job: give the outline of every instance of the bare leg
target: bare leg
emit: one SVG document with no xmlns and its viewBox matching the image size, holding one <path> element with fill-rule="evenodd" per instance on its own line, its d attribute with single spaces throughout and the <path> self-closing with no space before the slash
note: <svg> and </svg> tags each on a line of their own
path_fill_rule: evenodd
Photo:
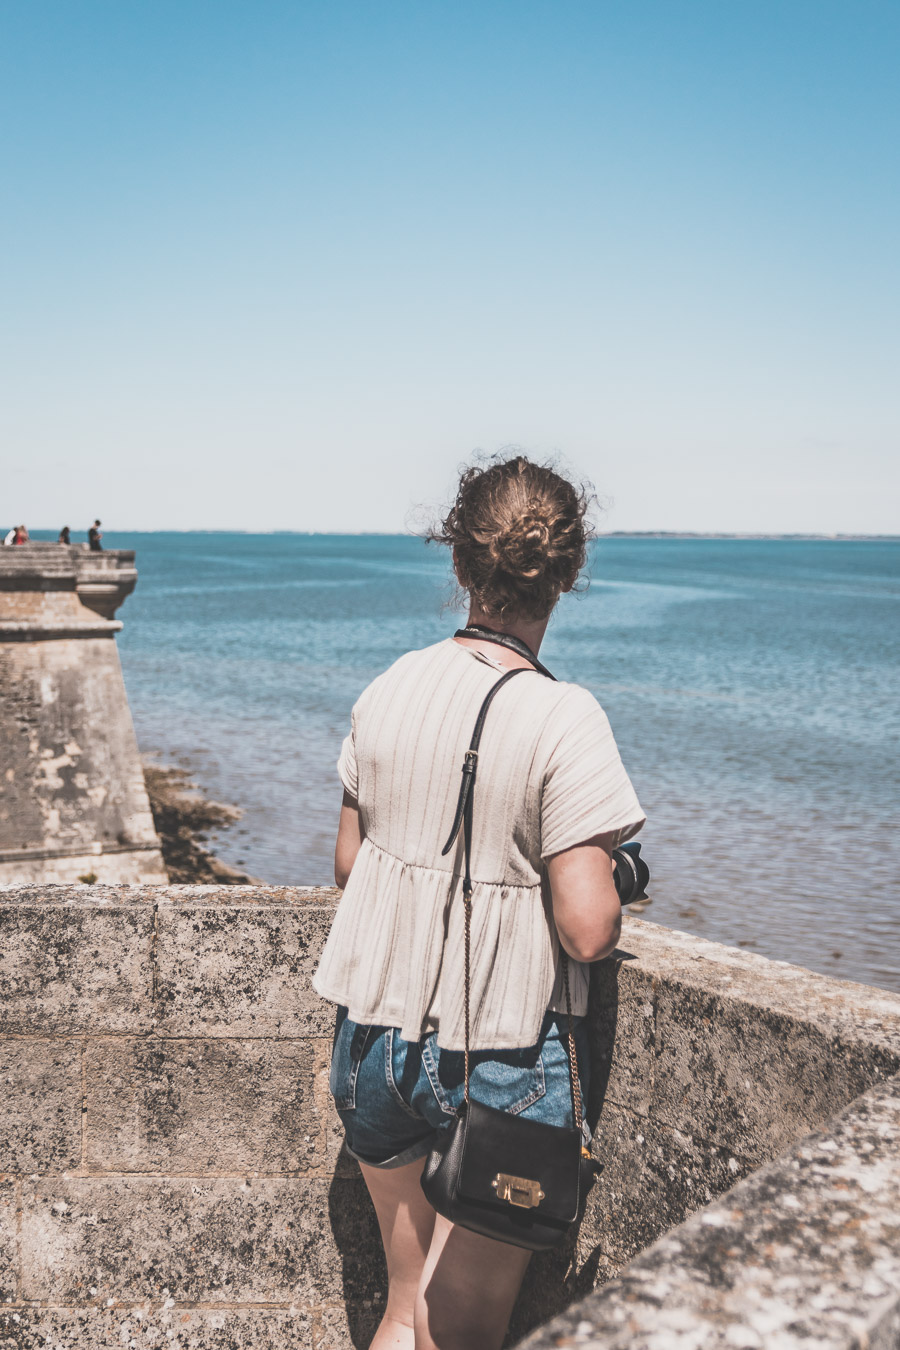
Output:
<svg viewBox="0 0 900 1350">
<path fill-rule="evenodd" d="M 421 1276 L 415 1310 L 415 1350 L 500 1350 L 515 1301 L 531 1255 L 529 1251 L 479 1235 L 458 1227 L 438 1214 L 435 1219 L 433 1236 Z"/>
<path fill-rule="evenodd" d="M 432 1238 L 435 1215 L 421 1188 L 420 1179 L 425 1160 L 421 1159 L 404 1166 L 391 1169 L 378 1169 L 361 1164 L 362 1173 L 375 1207 L 386 1257 L 389 1283 L 388 1298 L 384 1316 L 369 1350 L 416 1350 L 417 1344 L 414 1328 L 414 1316 L 417 1290 Z"/>
</svg>

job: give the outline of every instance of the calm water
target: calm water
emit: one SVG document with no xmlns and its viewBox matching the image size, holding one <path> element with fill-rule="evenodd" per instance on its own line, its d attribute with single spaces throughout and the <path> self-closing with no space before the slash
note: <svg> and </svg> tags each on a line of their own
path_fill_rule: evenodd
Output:
<svg viewBox="0 0 900 1350">
<path fill-rule="evenodd" d="M 551 670 L 588 686 L 605 705 L 650 822 L 642 836 L 654 875 L 649 919 L 842 976 L 900 989 L 897 799 L 898 707 L 896 677 L 900 624 L 900 543 L 648 540 L 620 539 L 597 544 L 589 593 L 565 599 L 541 652 Z M 448 594 L 446 557 L 404 537 L 203 535 L 106 536 L 109 547 L 136 547 L 141 581 L 124 608 L 120 649 L 141 748 L 190 767 L 211 794 L 244 807 L 243 821 L 221 841 L 221 856 L 274 883 L 327 883 L 340 790 L 333 766 L 353 701 L 364 685 L 403 651 L 448 636 L 458 621 L 444 606 Z"/>
</svg>

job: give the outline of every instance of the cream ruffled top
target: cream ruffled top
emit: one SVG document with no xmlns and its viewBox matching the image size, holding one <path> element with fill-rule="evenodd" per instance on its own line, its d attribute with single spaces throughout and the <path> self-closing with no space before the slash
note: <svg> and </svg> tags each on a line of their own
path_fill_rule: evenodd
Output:
<svg viewBox="0 0 900 1350">
<path fill-rule="evenodd" d="M 366 688 L 353 709 L 351 730 L 337 764 L 344 789 L 358 800 L 365 837 L 342 897 L 313 984 L 322 997 L 347 1006 L 352 1021 L 394 1027 L 409 1041 L 435 1029 L 442 1048 L 464 1048 L 464 915 L 461 891 L 462 832 L 448 857 L 440 857 L 453 821 L 462 764 L 480 704 L 500 673 L 495 663 L 450 639 L 404 656 Z M 472 1048 L 505 1049 L 535 1044 L 547 1007 L 563 1011 L 558 939 L 549 903 L 542 890 L 543 859 L 602 833 L 614 833 L 619 844 L 637 832 L 645 818 L 621 761 L 607 717 L 593 696 L 584 688 L 526 672 L 500 691 L 489 710 L 480 749 L 474 799 L 472 957 Z M 569 961 L 574 1013 L 587 1011 L 588 967 Z"/>
</svg>

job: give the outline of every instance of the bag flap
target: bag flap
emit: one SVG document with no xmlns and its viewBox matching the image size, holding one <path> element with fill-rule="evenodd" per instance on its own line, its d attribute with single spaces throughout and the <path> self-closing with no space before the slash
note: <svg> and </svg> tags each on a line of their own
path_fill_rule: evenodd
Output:
<svg viewBox="0 0 900 1350">
<path fill-rule="evenodd" d="M 462 1199 L 517 1213 L 525 1218 L 528 1214 L 565 1223 L 573 1222 L 579 1211 L 581 1172 L 581 1135 L 578 1129 L 559 1127 L 507 1113 L 470 1099 L 464 1124 L 465 1136 L 458 1180 L 458 1193 Z"/>
</svg>

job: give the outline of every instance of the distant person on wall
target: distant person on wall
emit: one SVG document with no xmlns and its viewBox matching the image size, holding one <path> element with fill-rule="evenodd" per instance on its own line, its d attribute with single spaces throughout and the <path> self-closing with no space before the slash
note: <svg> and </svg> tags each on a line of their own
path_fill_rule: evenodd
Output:
<svg viewBox="0 0 900 1350">
<path fill-rule="evenodd" d="M 88 532 L 88 537 L 89 549 L 92 551 L 102 551 L 102 535 L 100 529 L 101 521 L 96 519 Z"/>
<path fill-rule="evenodd" d="M 30 541 L 26 526 L 23 524 L 16 527 L 15 534 L 13 541 L 13 545 L 23 545 Z"/>
<path fill-rule="evenodd" d="M 58 543 L 64 545 L 71 545 L 70 531 L 70 527 L 65 526 L 59 531 Z"/>
</svg>

